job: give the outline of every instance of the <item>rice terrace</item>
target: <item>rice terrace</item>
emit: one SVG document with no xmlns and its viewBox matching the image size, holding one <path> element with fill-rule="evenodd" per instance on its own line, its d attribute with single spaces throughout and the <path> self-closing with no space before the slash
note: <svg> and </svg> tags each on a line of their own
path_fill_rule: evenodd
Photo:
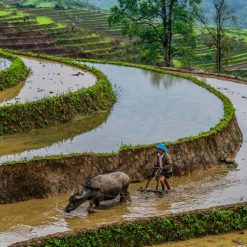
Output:
<svg viewBox="0 0 247 247">
<path fill-rule="evenodd" d="M 11 246 L 75 246 L 95 247 L 124 246 L 186 246 L 190 247 L 247 246 L 247 17 L 247 2 L 243 0 L 35 0 L 2 0 L 0 4 L 0 247 Z"/>
</svg>

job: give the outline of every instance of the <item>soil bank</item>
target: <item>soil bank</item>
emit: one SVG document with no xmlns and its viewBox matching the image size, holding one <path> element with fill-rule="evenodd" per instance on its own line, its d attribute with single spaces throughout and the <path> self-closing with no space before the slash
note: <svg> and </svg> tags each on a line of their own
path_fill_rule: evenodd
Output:
<svg viewBox="0 0 247 247">
<path fill-rule="evenodd" d="M 24 162 L 2 165 L 0 167 L 0 204 L 10 203 L 37 198 L 44 198 L 62 193 L 70 191 L 84 183 L 91 177 L 96 175 L 114 171 L 125 171 L 130 177 L 132 182 L 142 181 L 148 177 L 150 171 L 153 166 L 156 159 L 155 153 L 155 147 L 143 147 L 125 150 L 115 154 L 75 154 L 68 156 L 63 156 L 39 159 Z M 227 157 L 235 157 L 241 145 L 243 138 L 242 134 L 237 122 L 236 117 L 234 117 L 226 128 L 216 133 L 209 136 L 181 143 L 168 145 L 169 150 L 174 162 L 174 175 L 178 176 L 186 174 L 198 169 L 207 169 L 218 164 Z"/>
</svg>

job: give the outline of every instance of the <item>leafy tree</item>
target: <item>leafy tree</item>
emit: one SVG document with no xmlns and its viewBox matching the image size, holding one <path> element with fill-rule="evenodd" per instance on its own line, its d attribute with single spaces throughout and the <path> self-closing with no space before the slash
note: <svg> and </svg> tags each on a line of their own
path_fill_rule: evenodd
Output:
<svg viewBox="0 0 247 247">
<path fill-rule="evenodd" d="M 197 16 L 199 20 L 203 25 L 206 30 L 205 40 L 210 48 L 213 47 L 215 48 L 215 67 L 217 73 L 222 72 L 222 61 L 224 57 L 228 54 L 231 48 L 231 42 L 230 38 L 228 38 L 226 34 L 228 29 L 232 24 L 236 24 L 236 18 L 234 15 L 232 9 L 228 5 L 225 0 L 213 0 L 213 6 L 215 13 L 213 26 L 209 25 L 202 10 L 197 11 Z"/>
<path fill-rule="evenodd" d="M 194 44 L 193 25 L 194 27 L 194 16 L 192 10 L 194 10 L 201 0 L 118 0 L 118 6 L 113 7 L 111 10 L 111 14 L 109 20 L 110 25 L 115 24 L 121 24 L 123 28 L 122 27 L 123 34 L 134 38 L 137 44 L 144 49 L 144 56 L 157 61 L 162 56 L 165 66 L 171 66 L 172 58 L 175 56 L 180 54 L 180 50 L 173 45 L 174 34 L 176 34 L 177 39 L 183 39 L 184 42 L 188 44 Z"/>
</svg>

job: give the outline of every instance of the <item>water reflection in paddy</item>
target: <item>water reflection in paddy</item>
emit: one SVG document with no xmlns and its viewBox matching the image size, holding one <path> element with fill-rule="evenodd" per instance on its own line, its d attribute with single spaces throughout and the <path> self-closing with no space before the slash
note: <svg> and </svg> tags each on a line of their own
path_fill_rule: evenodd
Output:
<svg viewBox="0 0 247 247">
<path fill-rule="evenodd" d="M 2 103 L 4 105 L 12 104 L 17 102 L 22 103 L 28 101 L 33 101 L 38 100 L 45 97 L 49 97 L 59 95 L 65 93 L 72 92 L 76 91 L 81 88 L 86 88 L 91 86 L 95 84 L 96 80 L 95 76 L 88 72 L 83 72 L 79 69 L 68 66 L 62 64 L 50 62 L 28 58 L 22 58 L 25 64 L 30 70 L 30 74 L 26 82 L 14 98 L 9 100 Z"/>
<path fill-rule="evenodd" d="M 0 71 L 5 69 L 9 67 L 11 67 L 9 66 L 13 63 L 12 62 L 6 59 L 2 58 L 0 58 Z"/>
<path fill-rule="evenodd" d="M 52 145 L 48 142 L 47 147 L 35 150 L 30 145 L 27 151 L 14 156 L 10 155 L 1 157 L 0 161 L 13 160 L 40 156 L 89 151 L 100 152 L 109 152 L 118 150 L 121 145 L 132 145 L 154 143 L 166 140 L 173 141 L 179 138 L 197 134 L 203 131 L 207 131 L 213 126 L 222 118 L 223 112 L 222 102 L 216 97 L 204 89 L 187 80 L 157 73 L 134 68 L 109 65 L 94 65 L 102 71 L 108 76 L 115 88 L 118 94 L 118 100 L 106 122 L 94 130 L 86 133 L 79 134 L 72 139 L 65 141 L 56 143 Z M 5 154 L 11 154 L 12 150 L 6 150 Z M 5 139 L 3 143 L 7 146 L 9 146 Z M 17 138 L 23 138 L 20 134 Z M 51 137 L 54 134 L 50 133 Z"/>
</svg>

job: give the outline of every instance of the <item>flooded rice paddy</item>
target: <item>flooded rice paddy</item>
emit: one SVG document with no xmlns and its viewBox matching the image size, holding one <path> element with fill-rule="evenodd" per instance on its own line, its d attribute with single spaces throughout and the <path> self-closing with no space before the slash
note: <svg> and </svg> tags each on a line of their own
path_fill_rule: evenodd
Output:
<svg viewBox="0 0 247 247">
<path fill-rule="evenodd" d="M 132 184 L 130 190 L 132 201 L 131 203 L 117 204 L 114 206 L 103 206 L 97 209 L 96 213 L 88 214 L 87 209 L 90 204 L 86 203 L 70 214 L 64 213 L 64 208 L 68 201 L 69 194 L 54 197 L 49 199 L 33 200 L 6 205 L 0 205 L 0 247 L 7 246 L 12 243 L 28 239 L 39 236 L 43 236 L 54 233 L 66 231 L 72 229 L 85 228 L 92 227 L 108 223 L 117 222 L 137 218 L 159 215 L 163 215 L 174 212 L 189 210 L 194 204 L 195 197 L 201 194 L 207 197 L 211 189 L 210 183 L 216 184 L 218 180 L 222 179 L 227 173 L 226 169 L 219 170 L 211 170 L 205 179 L 205 172 L 199 172 L 192 175 L 180 178 L 174 178 L 170 181 L 173 187 L 172 191 L 163 198 L 161 198 L 152 193 L 143 193 L 136 191 L 145 184 Z M 187 203 L 186 207 L 177 206 L 182 202 Z M 218 188 L 224 188 L 219 183 Z M 151 184 L 150 188 L 155 186 L 155 184 Z"/>
<path fill-rule="evenodd" d="M 58 139 L 59 134 L 64 132 L 63 128 L 54 128 L 54 132 L 50 130 L 48 139 L 43 138 L 42 132 L 47 132 L 47 130 L 32 131 L 30 135 L 26 133 L 16 135 L 17 144 L 15 148 L 9 145 L 12 141 L 12 137 L 0 137 L 0 146 L 6 147 L 1 155 L 0 162 L 31 158 L 37 156 L 41 156 L 65 154 L 79 152 L 109 152 L 116 151 L 123 145 L 151 144 L 162 141 L 174 141 L 180 138 L 198 134 L 198 133 L 209 130 L 213 126 L 223 117 L 223 106 L 221 101 L 211 93 L 189 81 L 184 79 L 129 67 L 95 64 L 94 66 L 104 72 L 110 79 L 118 95 L 118 99 L 106 121 L 102 121 L 100 126 L 92 130 L 86 132 L 82 131 L 66 139 L 61 135 L 61 140 Z M 70 130 L 70 126 L 68 122 L 67 127 L 68 133 Z M 42 146 L 37 147 L 36 143 L 42 143 Z M 23 143 L 28 143 L 28 145 L 23 146 Z M 36 142 L 32 145 L 34 138 Z M 36 137 L 34 133 L 38 133 Z M 71 126 L 74 129 L 73 123 Z"/>
<path fill-rule="evenodd" d="M 224 166 L 206 171 L 199 171 L 187 176 L 171 179 L 172 191 L 161 198 L 151 193 L 142 193 L 137 191 L 143 184 L 132 184 L 130 189 L 132 202 L 116 205 L 112 207 L 104 206 L 98 209 L 96 213 L 88 215 L 87 210 L 88 204 L 83 205 L 70 214 L 66 214 L 63 210 L 67 202 L 69 194 L 59 196 L 47 199 L 33 200 L 7 205 L 0 205 L 0 246 L 3 247 L 15 242 L 72 229 L 93 227 L 98 225 L 142 217 L 181 212 L 190 210 L 239 202 L 247 200 L 247 86 L 214 79 L 204 79 L 209 83 L 227 95 L 233 102 L 237 110 L 237 119 L 244 135 L 244 142 L 236 160 L 240 166 L 236 169 L 230 170 Z M 184 112 L 173 111 L 183 105 L 187 106 L 186 113 L 193 112 L 192 105 L 201 106 L 207 116 L 221 114 L 221 105 L 212 97 L 212 104 L 206 100 L 207 105 L 203 106 L 200 102 L 204 102 L 204 97 L 209 94 L 202 90 L 197 92 L 196 98 L 189 97 L 183 101 L 179 101 L 185 95 L 195 95 L 194 91 L 186 92 L 187 86 L 192 90 L 198 90 L 188 82 L 169 82 L 174 78 L 165 77 L 155 81 L 150 73 L 133 69 L 132 73 L 143 74 L 142 80 L 131 80 L 130 73 L 121 73 L 121 66 L 118 75 L 121 80 L 122 84 L 116 84 L 114 78 L 115 74 L 111 72 L 110 77 L 118 92 L 118 101 L 105 123 L 91 132 L 96 134 L 98 129 L 105 128 L 115 111 L 123 104 L 128 108 L 136 104 L 135 99 L 144 94 L 145 96 L 140 107 L 134 109 L 131 114 L 139 115 L 144 123 L 138 125 L 144 127 L 149 122 L 149 129 L 141 128 L 145 135 L 147 131 L 151 136 L 157 132 L 154 127 L 162 123 L 163 128 L 159 127 L 159 140 L 165 140 L 169 134 L 175 132 L 172 125 L 168 128 L 165 123 L 171 124 L 173 116 L 179 123 L 184 132 L 183 122 L 178 114 L 182 115 L 186 119 Z M 124 118 L 131 117 L 120 130 L 115 130 L 120 134 L 130 127 L 130 132 L 133 136 L 131 120 L 133 116 L 126 114 Z M 190 121 L 186 120 L 194 129 L 187 131 L 195 132 L 198 126 L 197 117 L 192 113 Z M 151 95 L 141 86 L 145 77 L 149 79 Z M 162 98 L 178 100 L 175 107 L 169 101 L 162 107 Z M 154 116 L 161 117 L 161 113 L 166 115 L 167 122 L 161 119 L 151 122 Z M 138 87 L 134 90 L 126 91 L 125 85 L 131 88 L 136 83 Z M 77 138 L 76 129 L 72 134 L 71 142 Z M 107 66 L 100 65 L 101 69 L 106 73 Z M 173 109 L 168 116 L 169 106 Z M 146 110 L 150 115 L 141 114 Z M 39 145 L 39 137 L 34 145 Z M 153 108 L 148 110 L 149 102 Z M 200 111 L 196 110 L 197 114 L 200 118 Z M 156 98 L 152 96 L 157 90 Z M 214 109 L 215 102 L 219 108 Z M 129 92 L 132 98 L 126 97 Z M 19 152 L 21 148 L 17 150 L 10 152 Z M 52 135 L 53 129 L 47 136 Z M 180 86 L 183 90 L 179 94 Z M 58 133 L 56 142 L 60 138 Z M 29 142 L 27 135 L 25 142 Z M 53 142 L 51 137 L 48 143 Z M 8 148 L 3 153 L 8 153 Z M 42 145 L 46 145 L 45 139 Z M 24 140 L 19 146 L 23 146 Z M 69 141 L 63 141 L 61 145 Z M 78 141 L 77 145 L 83 144 Z M 102 122 L 106 118 L 102 117 Z M 164 129 L 164 134 L 160 131 Z M 65 135 L 64 139 L 69 138 Z"/>
<path fill-rule="evenodd" d="M 0 71 L 5 69 L 9 67 L 11 67 L 9 66 L 13 63 L 12 62 L 6 59 L 2 58 L 0 58 Z"/>
<path fill-rule="evenodd" d="M 1 100 L 3 98 L 0 93 L 0 98 L 1 105 L 6 105 L 16 103 L 21 103 L 29 101 L 33 101 L 41 99 L 47 97 L 55 96 L 70 92 L 76 91 L 82 88 L 86 88 L 91 86 L 95 84 L 96 80 L 95 76 L 88 72 L 68 66 L 62 64 L 44 61 L 28 58 L 22 58 L 25 64 L 30 70 L 30 74 L 26 82 L 22 86 L 18 91 L 15 87 L 11 90 L 16 94 L 13 98 L 6 101 Z"/>
</svg>

